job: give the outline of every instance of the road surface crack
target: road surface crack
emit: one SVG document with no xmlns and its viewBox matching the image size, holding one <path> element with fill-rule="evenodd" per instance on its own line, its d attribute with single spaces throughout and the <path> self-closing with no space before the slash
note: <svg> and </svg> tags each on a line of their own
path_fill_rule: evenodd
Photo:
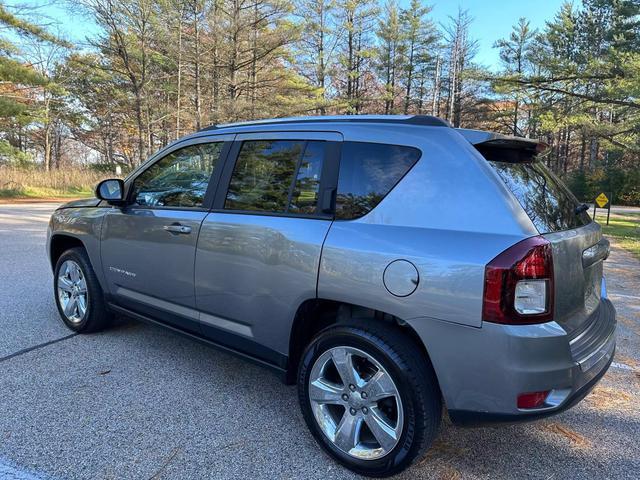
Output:
<svg viewBox="0 0 640 480">
<path fill-rule="evenodd" d="M 30 347 L 23 349 L 8 355 L 0 358 L 0 363 L 25 354 L 35 350 L 37 350 L 48 346 L 71 338 L 79 334 L 78 333 L 74 333 L 63 337 L 46 342 Z"/>
</svg>

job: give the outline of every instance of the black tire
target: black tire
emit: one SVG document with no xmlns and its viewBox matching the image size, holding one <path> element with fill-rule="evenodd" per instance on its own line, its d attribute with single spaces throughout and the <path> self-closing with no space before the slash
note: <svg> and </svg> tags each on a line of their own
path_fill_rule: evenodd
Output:
<svg viewBox="0 0 640 480">
<path fill-rule="evenodd" d="M 65 251 L 58 259 L 54 272 L 54 294 L 56 303 L 61 319 L 69 329 L 79 333 L 89 333 L 99 331 L 109 326 L 112 319 L 112 315 L 107 309 L 102 289 L 92 267 L 86 251 L 82 247 L 77 247 Z M 69 260 L 75 262 L 80 268 L 86 282 L 87 292 L 86 311 L 83 317 L 77 321 L 72 321 L 68 319 L 64 312 L 58 292 L 58 282 L 60 270 L 64 263 Z"/>
<path fill-rule="evenodd" d="M 429 360 L 413 339 L 394 326 L 372 321 L 353 321 L 347 324 L 334 325 L 320 332 L 310 343 L 303 354 L 298 371 L 298 396 L 304 418 L 310 430 L 320 445 L 341 464 L 362 475 L 382 477 L 397 473 L 408 467 L 415 459 L 423 455 L 437 437 L 442 417 L 442 404 L 441 395 L 435 374 Z M 337 447 L 323 432 L 315 419 L 309 397 L 309 379 L 314 363 L 325 351 L 338 346 L 352 347 L 363 351 L 377 360 L 392 378 L 400 396 L 404 413 L 404 425 L 398 441 L 394 448 L 381 458 L 370 460 L 355 458 Z"/>
</svg>

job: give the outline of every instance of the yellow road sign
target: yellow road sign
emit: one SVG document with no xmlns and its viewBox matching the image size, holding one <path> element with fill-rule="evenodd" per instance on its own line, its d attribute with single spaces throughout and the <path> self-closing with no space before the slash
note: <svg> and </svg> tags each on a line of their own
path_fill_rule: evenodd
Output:
<svg viewBox="0 0 640 480">
<path fill-rule="evenodd" d="M 607 196 L 603 193 L 599 193 L 601 194 L 597 196 L 595 200 L 599 207 L 602 208 L 606 205 L 608 204 L 609 200 Z"/>
</svg>

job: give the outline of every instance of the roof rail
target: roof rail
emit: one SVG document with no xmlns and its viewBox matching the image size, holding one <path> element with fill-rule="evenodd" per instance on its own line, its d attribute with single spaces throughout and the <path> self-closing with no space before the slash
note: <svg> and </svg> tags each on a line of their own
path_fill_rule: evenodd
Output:
<svg viewBox="0 0 640 480">
<path fill-rule="evenodd" d="M 424 115 L 338 115 L 334 116 L 316 116 L 278 118 L 250 121 L 207 126 L 199 131 L 207 131 L 233 127 L 257 125 L 266 125 L 296 123 L 326 123 L 330 122 L 369 123 L 388 123 L 427 126 L 437 126 L 450 127 L 451 125 L 446 121 L 434 116 Z"/>
</svg>

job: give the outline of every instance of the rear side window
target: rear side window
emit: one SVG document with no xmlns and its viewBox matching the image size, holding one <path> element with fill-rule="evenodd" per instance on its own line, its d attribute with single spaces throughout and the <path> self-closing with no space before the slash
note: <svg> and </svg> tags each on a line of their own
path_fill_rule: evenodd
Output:
<svg viewBox="0 0 640 480">
<path fill-rule="evenodd" d="M 351 142 L 343 142 L 336 202 L 336 217 L 342 219 L 351 219 L 363 216 L 374 208 L 393 188 L 418 160 L 421 154 L 420 150 L 410 147 L 373 143 Z"/>
<path fill-rule="evenodd" d="M 566 186 L 540 162 L 513 163 L 496 161 L 488 161 L 522 206 L 536 228 L 541 234 L 577 228 L 588 224 L 591 220 L 586 212 L 575 214 L 575 208 L 580 204 Z"/>
<path fill-rule="evenodd" d="M 288 211 L 292 213 L 297 213 L 310 214 L 315 213 L 318 199 L 318 195 L 320 184 L 320 180 L 325 154 L 325 142 L 311 141 L 307 143 L 304 153 L 301 158 L 299 166 L 297 170 L 297 176 L 294 184 Z"/>
<path fill-rule="evenodd" d="M 325 142 L 317 141 L 273 140 L 243 141 L 230 183 L 225 203 L 225 209 L 279 213 L 312 214 L 316 212 L 320 178 L 324 156 Z"/>
</svg>

